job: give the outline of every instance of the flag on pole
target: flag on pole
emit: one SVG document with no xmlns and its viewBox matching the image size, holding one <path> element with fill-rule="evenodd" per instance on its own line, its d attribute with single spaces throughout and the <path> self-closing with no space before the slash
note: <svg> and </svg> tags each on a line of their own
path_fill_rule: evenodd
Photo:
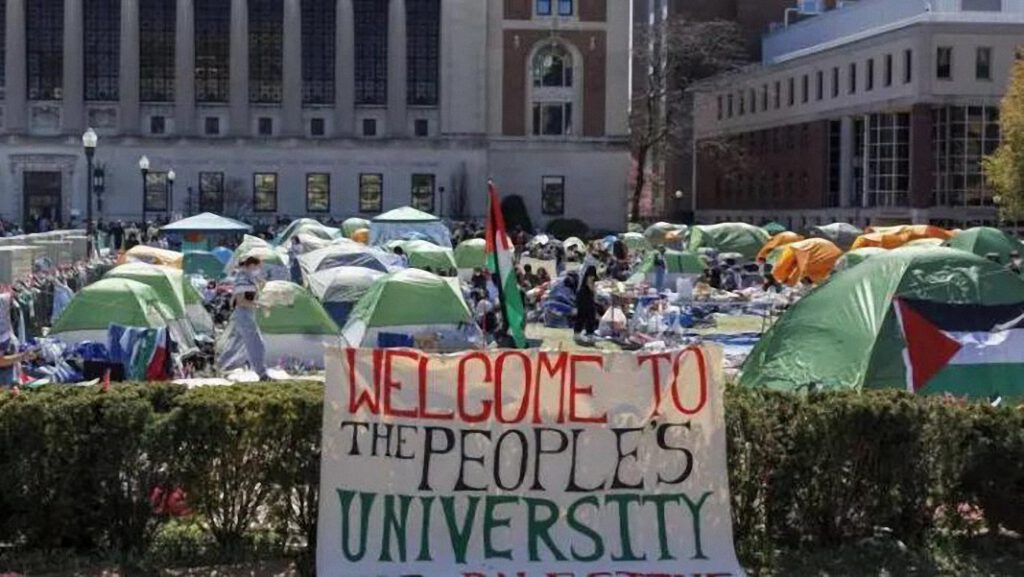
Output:
<svg viewBox="0 0 1024 577">
<path fill-rule="evenodd" d="M 498 291 L 504 325 L 515 342 L 517 348 L 526 348 L 526 340 L 524 331 L 525 323 L 525 313 L 514 266 L 514 250 L 506 230 L 497 190 L 493 182 L 488 180 L 489 207 L 486 230 L 486 261 Z"/>
</svg>

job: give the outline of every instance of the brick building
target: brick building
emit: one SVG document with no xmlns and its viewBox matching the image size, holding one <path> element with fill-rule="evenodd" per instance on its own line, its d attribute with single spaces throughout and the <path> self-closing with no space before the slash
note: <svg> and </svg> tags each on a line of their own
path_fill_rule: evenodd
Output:
<svg viewBox="0 0 1024 577">
<path fill-rule="evenodd" d="M 696 195 L 692 207 L 701 222 L 777 220 L 795 228 L 840 220 L 862 225 L 912 221 L 958 227 L 997 223 L 997 211 L 982 172 L 982 159 L 999 145 L 999 106 L 1024 29 L 1024 0 L 863 0 L 779 30 L 764 38 L 762 64 L 702 84 L 695 92 Z"/>
</svg>

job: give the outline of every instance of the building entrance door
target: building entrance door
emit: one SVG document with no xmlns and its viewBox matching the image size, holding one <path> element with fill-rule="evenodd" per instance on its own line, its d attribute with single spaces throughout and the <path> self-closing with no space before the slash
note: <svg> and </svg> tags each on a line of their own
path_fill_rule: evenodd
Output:
<svg viewBox="0 0 1024 577">
<path fill-rule="evenodd" d="M 23 192 L 24 202 L 23 218 L 26 230 L 35 230 L 37 219 L 46 218 L 49 222 L 49 227 L 54 229 L 55 223 L 63 221 L 62 208 L 62 174 L 58 171 L 25 171 Z"/>
</svg>

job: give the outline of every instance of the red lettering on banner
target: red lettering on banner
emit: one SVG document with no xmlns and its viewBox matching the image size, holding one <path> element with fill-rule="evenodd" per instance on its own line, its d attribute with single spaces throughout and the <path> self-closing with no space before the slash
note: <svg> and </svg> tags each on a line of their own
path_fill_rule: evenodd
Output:
<svg viewBox="0 0 1024 577">
<path fill-rule="evenodd" d="M 543 421 L 540 414 L 541 406 L 541 391 L 542 373 L 551 378 L 558 376 L 558 397 L 559 401 L 558 408 L 557 423 L 564 423 L 565 417 L 564 411 L 565 395 L 566 368 L 568 361 L 568 353 L 563 352 L 555 353 L 539 351 L 536 375 L 536 390 L 533 415 L 533 424 L 541 424 Z M 553 365 L 550 360 L 552 356 L 558 359 Z"/>
<path fill-rule="evenodd" d="M 384 386 L 384 415 L 409 418 L 415 418 L 417 414 L 416 408 L 402 408 L 393 406 L 392 401 L 392 391 L 400 391 L 403 383 L 392 379 L 392 370 L 395 358 L 403 358 L 417 361 L 420 357 L 419 353 L 411 350 L 397 349 L 387 349 L 385 357 Z"/>
<path fill-rule="evenodd" d="M 380 407 L 379 403 L 380 397 L 379 379 L 380 357 L 379 351 L 374 351 L 373 360 L 373 389 L 372 393 L 364 387 L 360 387 L 357 392 L 356 363 L 356 349 L 346 349 L 346 355 L 349 366 L 349 410 L 350 414 L 356 414 L 364 404 L 372 414 L 379 414 Z"/>
<path fill-rule="evenodd" d="M 495 394 L 496 414 L 498 422 L 506 424 L 520 423 L 525 419 L 528 413 L 532 387 L 532 367 L 529 356 L 520 352 L 509 351 L 501 353 L 497 358 L 495 365 Z M 512 419 L 505 418 L 504 409 L 503 389 L 505 360 L 511 357 L 518 358 L 522 361 L 524 382 L 522 386 L 523 395 L 518 411 Z"/>
<path fill-rule="evenodd" d="M 595 363 L 599 368 L 603 368 L 603 357 L 598 355 L 572 355 L 570 369 L 569 408 L 570 422 L 581 423 L 607 423 L 607 413 L 597 416 L 583 416 L 578 414 L 576 405 L 578 396 L 582 396 L 593 397 L 593 386 L 583 387 L 578 384 L 576 371 L 578 363 Z"/>
<path fill-rule="evenodd" d="M 439 412 L 435 413 L 431 412 L 427 405 L 429 396 L 428 391 L 428 369 L 430 357 L 427 355 L 422 355 L 419 360 L 418 373 L 419 389 L 419 416 L 424 419 L 445 420 L 454 420 L 454 412 Z"/>
<path fill-rule="evenodd" d="M 644 355 L 638 356 L 638 365 L 642 366 L 648 361 L 650 361 L 651 367 L 651 374 L 653 394 L 653 407 L 649 418 L 653 418 L 659 416 L 662 399 L 661 368 L 659 364 L 660 361 L 666 361 L 671 362 L 671 353 L 658 353 L 656 354 Z"/>
<path fill-rule="evenodd" d="M 706 406 L 708 395 L 708 389 L 706 363 L 703 351 L 699 347 L 691 346 L 678 353 L 674 360 L 673 364 L 672 399 L 677 410 L 686 415 L 693 415 L 698 413 Z M 694 353 L 698 367 L 698 377 L 699 401 L 696 407 L 692 408 L 684 407 L 681 398 L 679 390 L 679 374 L 681 362 L 683 358 L 688 353 Z"/>
<path fill-rule="evenodd" d="M 468 424 L 484 422 L 489 419 L 491 411 L 491 405 L 492 401 L 488 400 L 481 401 L 482 410 L 476 414 L 470 414 L 466 407 L 467 387 L 465 369 L 465 365 L 472 360 L 477 360 L 483 363 L 486 370 L 484 382 L 490 382 L 492 379 L 492 371 L 490 363 L 490 358 L 485 353 L 479 352 L 474 352 L 463 356 L 459 361 L 458 370 L 457 402 L 458 408 L 458 413 L 460 420 Z"/>
</svg>

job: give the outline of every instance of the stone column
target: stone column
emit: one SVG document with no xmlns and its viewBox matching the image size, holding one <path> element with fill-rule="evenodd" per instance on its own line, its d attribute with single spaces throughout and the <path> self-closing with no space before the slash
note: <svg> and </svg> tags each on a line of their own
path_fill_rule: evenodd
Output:
<svg viewBox="0 0 1024 577">
<path fill-rule="evenodd" d="M 283 63 L 283 124 L 281 133 L 285 136 L 298 137 L 304 134 L 302 111 L 303 99 L 301 5 L 300 0 L 285 0 L 284 4 L 283 25 L 283 45 L 282 49 Z"/>
<path fill-rule="evenodd" d="M 62 108 L 62 127 L 65 134 L 81 135 L 85 127 L 84 84 L 84 28 L 82 0 L 64 0 L 63 67 Z"/>
<path fill-rule="evenodd" d="M 229 134 L 236 136 L 250 136 L 249 90 L 248 12 L 246 0 L 232 0 L 231 18 L 230 75 L 229 120 L 230 126 Z"/>
<path fill-rule="evenodd" d="M 405 0 L 390 0 L 389 5 L 387 78 L 388 132 L 390 137 L 403 137 L 407 131 L 407 52 L 406 13 Z"/>
<path fill-rule="evenodd" d="M 840 207 L 845 208 L 852 207 L 853 165 L 855 154 L 854 148 L 855 144 L 854 123 L 853 117 L 845 116 L 841 118 L 840 133 L 840 188 L 839 193 Z"/>
<path fill-rule="evenodd" d="M 120 62 L 119 81 L 120 108 L 119 117 L 121 134 L 137 134 L 140 130 L 140 98 L 139 17 L 138 0 L 121 0 Z"/>
<path fill-rule="evenodd" d="M 177 0 L 176 22 L 175 57 L 176 79 L 175 102 L 175 131 L 178 135 L 187 136 L 195 133 L 196 100 L 195 95 L 195 41 L 194 0 Z"/>
<path fill-rule="evenodd" d="M 7 0 L 6 7 L 5 51 L 5 74 L 6 78 L 5 93 L 4 127 L 8 133 L 25 133 L 28 125 L 26 54 L 26 43 L 25 0 Z"/>
<path fill-rule="evenodd" d="M 354 105 L 355 38 L 354 23 L 354 13 L 352 0 L 338 0 L 336 8 L 335 101 L 335 128 L 338 135 L 347 137 L 353 135 L 355 122 Z"/>
</svg>

